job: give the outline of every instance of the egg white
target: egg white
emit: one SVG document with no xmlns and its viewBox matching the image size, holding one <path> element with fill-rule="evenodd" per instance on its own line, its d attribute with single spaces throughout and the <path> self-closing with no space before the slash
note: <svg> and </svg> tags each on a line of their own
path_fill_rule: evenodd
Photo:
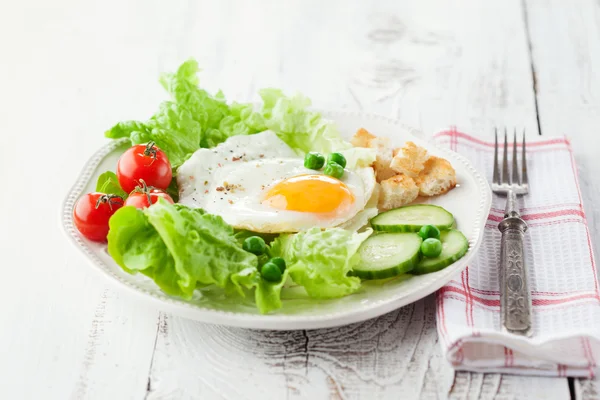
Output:
<svg viewBox="0 0 600 400">
<path fill-rule="evenodd" d="M 326 214 L 283 210 L 273 208 L 263 203 L 266 193 L 276 184 L 285 179 L 300 175 L 311 174 L 322 174 L 322 171 L 307 169 L 303 166 L 303 159 L 298 157 L 293 150 L 271 131 L 248 136 L 236 136 L 212 149 L 200 149 L 179 168 L 177 178 L 180 190 L 180 203 L 193 207 L 199 207 L 212 214 L 220 215 L 226 222 L 236 228 L 268 233 L 287 232 L 296 232 L 314 227 L 326 228 L 337 226 L 351 219 L 360 212 L 371 197 L 376 184 L 373 169 L 369 167 L 346 170 L 341 180 L 348 188 L 354 197 L 354 201 L 350 207 L 340 211 Z"/>
</svg>

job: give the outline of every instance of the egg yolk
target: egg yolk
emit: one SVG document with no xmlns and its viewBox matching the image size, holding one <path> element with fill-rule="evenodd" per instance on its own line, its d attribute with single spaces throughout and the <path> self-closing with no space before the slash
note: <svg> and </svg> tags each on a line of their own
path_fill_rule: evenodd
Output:
<svg viewBox="0 0 600 400">
<path fill-rule="evenodd" d="M 350 206 L 354 201 L 354 196 L 345 183 L 334 178 L 324 175 L 302 175 L 286 179 L 278 183 L 267 192 L 265 199 L 262 203 L 278 209 L 283 210 L 316 213 L 329 213 L 336 210 Z"/>
</svg>

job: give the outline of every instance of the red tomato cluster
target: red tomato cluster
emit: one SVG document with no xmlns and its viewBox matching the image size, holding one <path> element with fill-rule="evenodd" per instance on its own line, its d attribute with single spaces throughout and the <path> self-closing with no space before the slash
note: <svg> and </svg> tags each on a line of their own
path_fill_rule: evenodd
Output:
<svg viewBox="0 0 600 400">
<path fill-rule="evenodd" d="M 160 197 L 173 204 L 173 199 L 165 192 L 172 180 L 172 169 L 166 154 L 151 142 L 146 145 L 136 145 L 128 149 L 120 158 L 117 165 L 117 178 L 122 189 L 129 194 L 128 198 L 124 201 L 122 197 L 103 193 L 89 193 L 79 199 L 74 208 L 74 221 L 75 225 L 82 235 L 90 240 L 102 242 L 106 241 L 109 228 L 108 222 L 111 216 L 120 208 L 124 206 L 133 206 L 137 208 L 145 208 L 157 202 Z"/>
</svg>

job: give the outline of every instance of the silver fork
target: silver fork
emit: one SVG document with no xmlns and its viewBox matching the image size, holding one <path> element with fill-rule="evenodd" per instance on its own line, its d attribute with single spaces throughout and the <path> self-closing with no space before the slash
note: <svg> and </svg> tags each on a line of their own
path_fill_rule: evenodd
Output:
<svg viewBox="0 0 600 400">
<path fill-rule="evenodd" d="M 512 164 L 512 176 L 509 171 L 508 152 L 508 141 L 506 127 L 504 131 L 504 149 L 501 173 L 498 161 L 498 131 L 496 127 L 495 134 L 495 145 L 492 189 L 494 193 L 507 197 L 504 219 L 500 222 L 498 227 L 502 234 L 501 242 L 500 287 L 502 325 L 507 332 L 528 336 L 532 333 L 531 300 L 525 263 L 523 240 L 527 225 L 518 212 L 517 196 L 526 195 L 529 190 L 527 171 L 525 139 L 525 132 L 523 132 L 521 171 L 521 176 L 519 176 L 516 128 L 514 134 Z"/>
</svg>

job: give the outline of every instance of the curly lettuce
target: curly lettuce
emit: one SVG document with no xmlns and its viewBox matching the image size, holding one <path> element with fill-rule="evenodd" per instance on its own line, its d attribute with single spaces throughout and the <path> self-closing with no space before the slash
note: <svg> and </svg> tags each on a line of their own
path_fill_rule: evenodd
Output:
<svg viewBox="0 0 600 400">
<path fill-rule="evenodd" d="M 310 297 L 323 299 L 341 297 L 354 293 L 360 288 L 360 278 L 347 275 L 359 261 L 360 257 L 357 253 L 360 244 L 370 236 L 371 230 L 361 233 L 356 233 L 340 228 L 335 228 L 324 230 L 317 228 L 313 228 L 296 234 L 285 234 L 278 237 L 273 243 L 271 249 L 271 255 L 283 257 L 287 262 L 289 275 L 294 282 L 304 287 Z"/>
<path fill-rule="evenodd" d="M 260 311 L 265 313 L 281 307 L 280 292 L 284 282 L 274 283 L 264 281 L 258 271 L 258 259 L 255 255 L 244 250 L 235 235 L 232 227 L 225 223 L 221 217 L 209 214 L 200 209 L 193 209 L 180 205 L 173 205 L 161 200 L 147 209 L 141 210 L 131 207 L 122 207 L 109 220 L 108 252 L 123 269 L 130 273 L 140 272 L 152 279 L 167 294 L 187 299 L 191 298 L 195 289 L 211 285 L 224 289 L 226 295 L 245 295 L 244 289 L 255 289 L 256 302 Z"/>
<path fill-rule="evenodd" d="M 334 123 L 321 117 L 319 112 L 307 110 L 311 103 L 308 98 L 299 94 L 287 98 L 280 89 L 264 89 L 259 92 L 264 104 L 259 112 L 264 119 L 266 127 L 274 132 L 293 149 L 303 154 L 310 151 L 316 151 L 325 153 L 350 148 L 350 144 L 342 139 Z"/>
<path fill-rule="evenodd" d="M 172 167 L 177 168 L 199 148 L 202 135 L 201 125 L 194 118 L 190 110 L 186 107 L 176 103 L 167 101 L 161 104 L 158 112 L 145 122 L 133 121 L 126 121 L 118 123 L 105 133 L 106 137 L 114 139 L 123 138 L 129 138 L 132 144 L 140 144 L 152 141 L 161 149 L 166 152 Z"/>
<path fill-rule="evenodd" d="M 160 76 L 159 81 L 165 90 L 171 95 L 172 101 L 177 104 L 185 106 L 192 114 L 194 119 L 198 122 L 204 132 L 211 129 L 217 129 L 220 123 L 226 116 L 230 115 L 230 108 L 227 104 L 223 93 L 219 91 L 214 96 L 199 87 L 199 80 L 197 74 L 199 70 L 196 60 L 188 60 L 181 65 L 175 73 L 165 73 Z"/>
<path fill-rule="evenodd" d="M 330 121 L 323 119 L 319 113 L 309 110 L 310 100 L 302 95 L 286 96 L 279 89 L 264 89 L 259 92 L 264 103 L 256 108 L 252 103 L 227 103 L 222 92 L 218 92 L 214 95 L 199 87 L 198 66 L 196 60 L 188 60 L 181 65 L 175 73 L 167 73 L 160 76 L 160 83 L 171 96 L 171 100 L 162 103 L 158 111 L 146 121 L 126 121 L 118 123 L 105 132 L 105 136 L 112 139 L 129 138 L 133 145 L 152 141 L 167 154 L 173 168 L 177 168 L 199 148 L 211 148 L 235 135 L 249 135 L 271 129 L 292 148 L 301 154 L 312 151 L 328 152 L 350 148 L 350 144 L 342 140 L 334 124 Z"/>
</svg>

